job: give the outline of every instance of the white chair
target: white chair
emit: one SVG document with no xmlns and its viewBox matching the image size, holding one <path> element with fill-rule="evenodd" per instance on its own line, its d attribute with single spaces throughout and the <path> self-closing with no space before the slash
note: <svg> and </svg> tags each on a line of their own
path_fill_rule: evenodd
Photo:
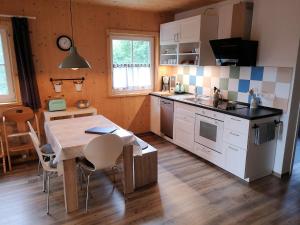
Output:
<svg viewBox="0 0 300 225">
<path fill-rule="evenodd" d="M 36 140 L 39 147 L 43 155 L 43 158 L 47 159 L 48 161 L 53 159 L 55 156 L 55 154 L 50 144 L 46 144 L 41 146 L 41 143 L 38 137 L 38 136 L 32 126 L 30 122 L 28 121 L 27 120 L 27 124 L 31 133 L 35 136 L 35 140 Z M 41 163 L 40 159 L 39 158 L 38 169 L 38 173 L 39 175 L 39 171 Z M 43 191 L 45 191 L 45 188 L 44 188 L 43 187 Z M 44 186 L 45 187 L 45 184 Z"/>
<path fill-rule="evenodd" d="M 50 184 L 50 179 L 51 175 L 56 174 L 57 174 L 57 170 L 56 166 L 53 162 L 54 158 L 49 159 L 51 160 L 46 161 L 46 159 L 45 154 L 41 151 L 40 144 L 39 140 L 36 134 L 32 128 L 31 124 L 28 121 L 28 126 L 30 127 L 30 131 L 29 134 L 31 138 L 32 142 L 37 153 L 41 164 L 43 169 L 43 188 L 45 192 L 45 182 L 47 179 L 47 213 L 49 216 L 49 204 Z"/>
<path fill-rule="evenodd" d="M 87 212 L 88 205 L 89 191 L 89 187 L 90 177 L 93 172 L 107 168 L 111 168 L 114 170 L 117 168 L 116 164 L 118 159 L 121 155 L 123 151 L 123 143 L 120 137 L 114 134 L 107 134 L 95 138 L 88 143 L 84 148 L 83 152 L 85 159 L 78 159 L 78 165 L 82 172 L 87 172 L 86 177 L 87 175 L 86 198 L 86 207 L 85 211 Z M 115 176 L 115 172 L 113 170 L 114 174 Z"/>
</svg>

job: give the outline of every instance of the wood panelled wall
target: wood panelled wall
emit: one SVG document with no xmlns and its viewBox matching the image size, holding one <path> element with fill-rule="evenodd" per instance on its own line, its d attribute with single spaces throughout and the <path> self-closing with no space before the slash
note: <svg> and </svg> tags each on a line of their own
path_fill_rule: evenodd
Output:
<svg viewBox="0 0 300 225">
<path fill-rule="evenodd" d="M 0 0 L 0 14 L 12 14 L 38 17 L 36 20 L 29 20 L 32 47 L 35 66 L 40 94 L 43 106 L 45 109 L 45 101 L 50 97 L 60 96 L 55 93 L 52 85 L 49 81 L 50 77 L 57 78 L 72 78 L 84 76 L 86 78 L 82 92 L 76 92 L 73 83 L 69 81 L 64 82 L 62 95 L 66 98 L 68 107 L 74 105 L 77 100 L 82 99 L 89 99 L 92 105 L 96 107 L 101 115 L 102 114 L 123 127 L 138 133 L 149 131 L 149 96 L 123 97 L 108 97 L 108 90 L 107 46 L 106 33 L 107 29 L 120 29 L 159 32 L 159 24 L 172 20 L 172 15 L 110 7 L 79 3 L 73 3 L 74 38 L 79 53 L 83 56 L 92 64 L 92 70 L 81 70 L 75 71 L 58 69 L 58 65 L 68 53 L 59 50 L 56 46 L 56 40 L 59 35 L 71 35 L 69 7 L 68 1 L 54 0 Z"/>
</svg>

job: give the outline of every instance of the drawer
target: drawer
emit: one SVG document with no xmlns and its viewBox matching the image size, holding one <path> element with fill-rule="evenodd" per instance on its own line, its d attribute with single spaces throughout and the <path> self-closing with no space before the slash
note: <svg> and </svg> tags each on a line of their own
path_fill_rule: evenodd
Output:
<svg viewBox="0 0 300 225">
<path fill-rule="evenodd" d="M 190 117 L 195 117 L 195 113 L 197 108 L 196 107 L 185 104 L 180 103 L 176 102 L 174 104 L 174 114 L 176 115 L 180 115 Z"/>
<path fill-rule="evenodd" d="M 239 132 L 234 130 L 228 129 L 224 129 L 223 140 L 224 141 L 233 145 L 243 148 L 247 149 L 248 138 L 248 134 L 242 133 Z"/>
<path fill-rule="evenodd" d="M 195 143 L 194 146 L 194 148 L 193 153 L 197 155 L 198 156 L 199 156 L 204 159 L 210 161 L 211 156 L 210 155 L 210 150 L 199 144 Z"/>
<path fill-rule="evenodd" d="M 190 133 L 194 133 L 195 119 L 190 117 L 186 117 L 180 116 L 179 117 L 175 117 L 174 120 L 174 129 L 176 128 L 180 128 L 185 130 L 189 132 Z"/>
<path fill-rule="evenodd" d="M 246 151 L 243 149 L 224 142 L 225 160 L 225 169 L 231 173 L 243 179 L 245 178 L 246 157 Z"/>
<path fill-rule="evenodd" d="M 208 117 L 216 119 L 222 121 L 224 121 L 225 117 L 225 114 L 217 112 L 212 110 L 208 110 L 203 108 L 199 108 L 198 110 L 197 108 L 197 113 Z"/>
<path fill-rule="evenodd" d="M 225 117 L 224 126 L 225 128 L 233 130 L 241 133 L 248 134 L 249 126 L 249 120 L 243 119 L 238 117 L 226 115 Z"/>
<path fill-rule="evenodd" d="M 225 168 L 225 155 L 212 150 L 206 147 L 199 144 L 195 143 L 193 153 L 199 156 L 216 165 L 222 168 Z"/>
<path fill-rule="evenodd" d="M 174 117 L 174 124 L 178 121 L 176 120 L 180 120 L 183 121 L 187 123 L 192 123 L 194 127 L 195 122 L 195 118 L 187 115 L 185 114 L 175 114 Z"/>
</svg>

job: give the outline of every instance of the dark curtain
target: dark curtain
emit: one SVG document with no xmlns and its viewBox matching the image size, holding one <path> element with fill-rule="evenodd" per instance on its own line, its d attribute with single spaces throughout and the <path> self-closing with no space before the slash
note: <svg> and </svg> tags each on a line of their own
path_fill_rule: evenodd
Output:
<svg viewBox="0 0 300 225">
<path fill-rule="evenodd" d="M 13 32 L 14 43 L 18 72 L 20 87 L 22 101 L 24 105 L 29 107 L 36 111 L 41 107 L 41 104 L 38 89 L 33 61 L 32 57 L 32 53 L 29 34 L 28 23 L 27 18 L 16 18 L 12 18 Z"/>
</svg>

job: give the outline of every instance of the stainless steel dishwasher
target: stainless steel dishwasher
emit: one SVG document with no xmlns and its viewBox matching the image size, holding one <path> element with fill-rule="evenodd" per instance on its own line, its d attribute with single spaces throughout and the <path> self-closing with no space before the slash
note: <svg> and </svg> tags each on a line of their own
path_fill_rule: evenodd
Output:
<svg viewBox="0 0 300 225">
<path fill-rule="evenodd" d="M 160 105 L 160 117 L 161 133 L 162 133 L 170 138 L 173 138 L 173 122 L 174 108 L 174 104 L 172 100 L 162 99 L 161 98 Z"/>
</svg>

